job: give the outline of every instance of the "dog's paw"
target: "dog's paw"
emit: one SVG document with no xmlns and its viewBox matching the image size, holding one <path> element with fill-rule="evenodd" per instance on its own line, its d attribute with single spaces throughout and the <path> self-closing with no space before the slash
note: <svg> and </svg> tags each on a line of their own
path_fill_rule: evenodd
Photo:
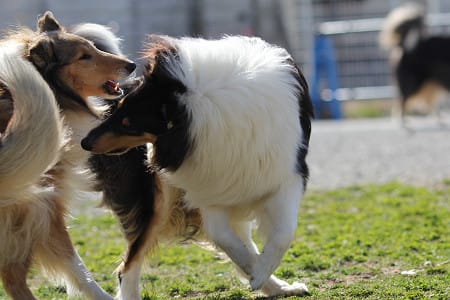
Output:
<svg viewBox="0 0 450 300">
<path fill-rule="evenodd" d="M 292 284 L 288 284 L 287 282 L 277 279 L 274 281 L 268 280 L 268 282 L 264 284 L 261 290 L 265 295 L 270 297 L 277 296 L 296 296 L 309 295 L 309 291 L 307 287 L 304 283 L 296 282 Z"/>
<path fill-rule="evenodd" d="M 266 270 L 265 265 L 261 264 L 256 264 L 253 269 L 252 275 L 250 279 L 250 285 L 252 290 L 256 290 L 260 289 L 265 281 L 269 278 L 271 274 Z"/>
</svg>

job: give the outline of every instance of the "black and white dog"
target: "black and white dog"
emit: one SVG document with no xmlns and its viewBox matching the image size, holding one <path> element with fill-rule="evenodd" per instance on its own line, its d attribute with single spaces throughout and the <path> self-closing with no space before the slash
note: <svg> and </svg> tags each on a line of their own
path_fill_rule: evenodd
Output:
<svg viewBox="0 0 450 300">
<path fill-rule="evenodd" d="M 425 11 L 421 5 L 409 3 L 397 8 L 390 12 L 385 21 L 380 36 L 380 43 L 382 47 L 390 51 L 390 60 L 393 67 L 400 94 L 400 109 L 402 120 L 407 110 L 416 110 L 423 113 L 438 112 L 439 99 L 450 90 L 450 36 L 430 36 L 426 34 L 425 19 Z"/>
<path fill-rule="evenodd" d="M 172 215 L 162 210 L 181 196 L 188 209 L 200 211 L 202 228 L 210 239 L 230 257 L 254 290 L 261 289 L 266 295 L 295 295 L 307 293 L 307 287 L 299 282 L 291 285 L 272 275 L 295 236 L 299 204 L 306 187 L 308 168 L 305 160 L 308 150 L 313 112 L 306 81 L 286 50 L 269 44 L 258 38 L 231 36 L 216 40 L 188 38 L 177 39 L 165 36 L 151 36 L 149 46 L 146 51 L 148 62 L 142 85 L 123 99 L 114 113 L 82 140 L 82 148 L 97 153 L 118 154 L 150 142 L 149 163 L 157 168 L 154 195 L 154 215 Z M 143 258 L 132 257 L 119 272 L 121 298 L 126 299 L 139 299 L 138 279 Z M 144 239 L 151 240 L 168 238 L 164 236 L 154 237 L 159 232 L 165 232 L 163 217 L 159 224 L 156 219 L 148 225 Z M 253 241 L 251 232 L 254 219 L 265 242 L 261 253 Z M 152 245 L 141 241 L 137 246 L 148 250 Z M 183 192 L 174 193 L 170 187 Z M 151 229 L 160 225 L 159 231 Z"/>
</svg>

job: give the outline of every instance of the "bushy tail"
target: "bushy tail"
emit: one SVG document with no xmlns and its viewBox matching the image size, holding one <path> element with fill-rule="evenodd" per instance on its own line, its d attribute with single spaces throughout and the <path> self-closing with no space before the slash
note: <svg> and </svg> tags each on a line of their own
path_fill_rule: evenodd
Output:
<svg viewBox="0 0 450 300">
<path fill-rule="evenodd" d="M 413 48 L 423 33 L 425 13 L 424 7 L 416 3 L 407 3 L 392 10 L 386 18 L 379 36 L 379 43 L 382 48 L 386 50 L 391 50 L 397 47 L 406 48 Z"/>
<path fill-rule="evenodd" d="M 28 189 L 39 180 L 46 171 L 56 163 L 64 141 L 64 129 L 58 107 L 53 93 L 41 76 L 30 63 L 21 57 L 22 52 L 19 46 L 5 47 L 0 48 L 0 79 L 8 88 L 14 103 L 14 110 L 13 115 L 4 134 L 0 138 L 0 206 L 5 205 L 9 195 L 16 195 Z"/>
</svg>

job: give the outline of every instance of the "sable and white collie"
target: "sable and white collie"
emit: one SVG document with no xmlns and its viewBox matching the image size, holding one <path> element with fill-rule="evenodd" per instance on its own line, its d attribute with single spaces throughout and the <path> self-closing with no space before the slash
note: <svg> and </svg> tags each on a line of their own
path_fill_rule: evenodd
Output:
<svg viewBox="0 0 450 300">
<path fill-rule="evenodd" d="M 55 164 L 62 150 L 64 138 L 64 130 L 55 98 L 51 90 L 30 62 L 17 55 L 20 45 L 8 45 L 0 44 L 0 78 L 1 84 L 0 103 L 14 101 L 14 116 L 4 127 L 0 135 L 0 273 L 5 291 L 14 299 L 35 299 L 26 284 L 26 276 L 32 259 L 42 264 L 50 270 L 54 270 L 54 265 L 47 265 L 49 260 L 58 260 L 58 266 L 73 262 L 63 258 L 68 256 L 64 231 L 64 227 L 59 226 L 58 219 L 53 212 L 59 209 L 52 190 L 41 186 L 40 182 L 43 174 Z M 63 257 L 57 257 L 63 253 Z"/>
<path fill-rule="evenodd" d="M 258 38 L 231 36 L 218 40 L 187 38 L 177 39 L 165 36 L 152 36 L 146 53 L 148 61 L 142 85 L 123 99 L 114 113 L 82 140 L 82 148 L 97 153 L 119 154 L 139 145 L 151 143 L 148 159 L 150 165 L 156 168 L 153 191 L 153 218 L 135 248 L 119 270 L 120 299 L 140 299 L 138 281 L 144 253 L 157 243 L 171 237 L 167 232 L 178 234 L 178 230 L 170 230 L 181 212 L 188 216 L 184 224 L 199 223 L 209 239 L 227 254 L 254 290 L 260 289 L 267 295 L 296 295 L 308 293 L 303 283 L 288 284 L 272 275 L 292 241 L 296 230 L 299 204 L 307 184 L 308 170 L 305 160 L 307 154 L 313 114 L 306 81 L 286 50 L 269 44 Z M 265 242 L 263 249 L 259 251 L 252 238 L 252 226 L 254 219 Z M 195 218 L 195 211 L 200 212 L 201 218 Z"/>
<path fill-rule="evenodd" d="M 380 45 L 390 52 L 390 61 L 393 68 L 400 95 L 400 111 L 402 119 L 407 111 L 416 111 L 422 113 L 434 113 L 439 114 L 439 102 L 450 92 L 450 36 L 431 36 L 426 33 L 424 8 L 420 4 L 407 3 L 390 12 L 385 21 L 380 36 Z"/>
<path fill-rule="evenodd" d="M 18 80 L 3 79 L 2 92 L 6 96 L 2 98 L 0 110 L 1 129 L 6 130 L 2 142 L 0 165 L 1 173 L 0 192 L 0 233 L 1 241 L 0 270 L 5 290 L 14 299 L 35 299 L 26 284 L 26 275 L 32 263 L 38 263 L 57 278 L 66 280 L 70 290 L 80 290 L 88 299 L 112 299 L 93 279 L 73 247 L 64 220 L 69 202 L 80 189 L 89 189 L 92 184 L 91 177 L 87 176 L 86 169 L 89 156 L 79 145 L 82 136 L 100 120 L 96 107 L 88 101 L 88 97 L 115 98 L 120 95 L 116 82 L 128 76 L 135 68 L 135 64 L 124 57 L 100 51 L 92 41 L 66 31 L 48 11 L 38 21 L 37 33 L 27 29 L 11 32 L 1 41 L 0 49 L 10 49 L 17 58 L 13 66 L 2 61 L 2 72 L 16 72 Z M 68 129 L 67 138 L 62 138 L 62 122 Z M 18 62 L 24 59 L 29 61 L 25 70 Z M 98 32 L 96 36 L 101 43 L 104 33 Z M 84 25 L 79 31 L 93 32 L 85 28 L 93 26 Z M 63 119 L 57 112 L 62 109 Z M 57 114 L 57 121 L 53 120 L 53 114 Z"/>
</svg>

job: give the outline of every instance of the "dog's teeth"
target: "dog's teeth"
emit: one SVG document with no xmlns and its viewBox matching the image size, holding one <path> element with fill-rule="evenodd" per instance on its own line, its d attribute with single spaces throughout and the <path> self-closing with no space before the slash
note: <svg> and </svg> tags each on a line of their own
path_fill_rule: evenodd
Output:
<svg viewBox="0 0 450 300">
<path fill-rule="evenodd" d="M 119 85 L 119 83 L 112 80 L 109 80 L 105 82 L 105 87 L 109 93 L 113 94 L 117 94 L 121 93 L 120 83 Z"/>
</svg>

